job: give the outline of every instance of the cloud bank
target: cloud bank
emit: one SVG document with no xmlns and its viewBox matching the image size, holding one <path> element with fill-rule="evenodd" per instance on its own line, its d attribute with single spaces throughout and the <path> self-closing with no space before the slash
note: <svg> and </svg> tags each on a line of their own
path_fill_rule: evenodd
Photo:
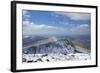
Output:
<svg viewBox="0 0 100 73">
<path fill-rule="evenodd" d="M 23 35 L 74 35 L 87 34 L 90 32 L 90 26 L 87 24 L 83 24 L 78 26 L 70 27 L 72 28 L 64 27 L 51 26 L 44 24 L 36 24 L 33 22 L 27 21 L 23 21 Z"/>
<path fill-rule="evenodd" d="M 88 20 L 92 17 L 89 16 L 92 16 L 88 13 L 80 13 L 76 12 L 78 13 L 73 12 L 75 13 L 69 12 L 71 13 L 67 12 L 55 12 L 53 13 L 58 14 L 66 16 L 73 20 Z"/>
<path fill-rule="evenodd" d="M 61 34 L 60 32 L 59 34 L 59 30 L 63 32 L 63 29 L 53 26 L 49 26 L 45 24 L 41 24 L 41 25 L 33 23 L 34 22 L 24 21 L 23 22 L 23 35 L 48 35 Z"/>
</svg>

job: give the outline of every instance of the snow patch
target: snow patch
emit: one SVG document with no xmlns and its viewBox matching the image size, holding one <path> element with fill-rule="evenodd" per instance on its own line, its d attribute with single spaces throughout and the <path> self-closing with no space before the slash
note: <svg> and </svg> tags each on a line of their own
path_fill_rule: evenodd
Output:
<svg viewBox="0 0 100 73">
<path fill-rule="evenodd" d="M 81 53 L 76 53 L 74 54 L 69 54 L 65 55 L 61 54 L 23 54 L 23 61 L 24 59 L 23 64 L 25 62 L 29 63 L 32 62 L 30 63 L 37 62 L 50 62 L 63 61 L 67 61 L 80 60 L 78 61 L 85 60 L 90 60 L 91 58 L 89 54 Z"/>
</svg>

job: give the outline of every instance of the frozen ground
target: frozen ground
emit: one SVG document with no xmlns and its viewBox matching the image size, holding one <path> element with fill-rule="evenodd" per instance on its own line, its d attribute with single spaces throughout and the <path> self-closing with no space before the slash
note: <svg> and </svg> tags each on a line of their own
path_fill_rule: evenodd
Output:
<svg viewBox="0 0 100 73">
<path fill-rule="evenodd" d="M 62 61 L 66 61 L 79 60 L 90 60 L 91 59 L 89 54 L 81 53 L 77 53 L 75 54 L 34 54 L 36 55 L 32 54 L 23 54 L 23 64 L 25 62 L 29 63 L 40 62 L 51 62 Z"/>
</svg>

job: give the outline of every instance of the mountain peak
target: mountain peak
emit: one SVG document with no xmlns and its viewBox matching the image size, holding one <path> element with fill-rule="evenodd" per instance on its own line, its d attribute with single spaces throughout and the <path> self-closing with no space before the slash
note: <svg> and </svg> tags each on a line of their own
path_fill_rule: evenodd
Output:
<svg viewBox="0 0 100 73">
<path fill-rule="evenodd" d="M 58 39 L 54 36 L 49 37 L 47 40 L 54 41 L 56 42 Z"/>
</svg>

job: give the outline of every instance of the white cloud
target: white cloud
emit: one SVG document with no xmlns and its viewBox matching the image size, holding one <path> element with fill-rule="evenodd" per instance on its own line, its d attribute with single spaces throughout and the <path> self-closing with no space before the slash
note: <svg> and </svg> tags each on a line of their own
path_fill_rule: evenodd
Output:
<svg viewBox="0 0 100 73">
<path fill-rule="evenodd" d="M 23 16 L 29 18 L 30 18 L 30 15 L 28 14 L 29 12 L 25 10 L 23 10 Z"/>
<path fill-rule="evenodd" d="M 50 28 L 51 29 L 56 29 L 58 28 L 53 26 L 49 26 L 45 24 L 43 24 L 39 25 L 29 21 L 23 21 L 23 25 L 31 26 L 32 28 L 39 29 L 45 29 L 43 28 L 48 29 Z"/>
<path fill-rule="evenodd" d="M 23 25 L 31 24 L 30 23 L 30 21 L 23 21 Z"/>
<path fill-rule="evenodd" d="M 41 25 L 33 23 L 34 22 L 27 21 L 23 21 L 23 35 L 38 35 L 42 34 L 40 35 L 45 34 L 43 35 L 50 34 L 56 34 L 58 31 L 60 29 L 54 26 L 49 26 L 45 24 L 41 24 Z"/>
<path fill-rule="evenodd" d="M 71 32 L 76 34 L 89 34 L 90 32 L 90 26 L 87 24 L 84 24 L 71 28 Z M 75 32 L 76 32 L 77 33 L 75 33 Z"/>
<path fill-rule="evenodd" d="M 23 15 L 27 14 L 28 12 L 29 11 L 23 10 Z"/>
<path fill-rule="evenodd" d="M 90 14 L 88 13 L 77 13 L 79 12 L 75 13 L 74 11 L 74 13 L 70 12 L 53 12 L 56 14 L 60 14 L 66 16 L 71 18 L 69 19 L 76 20 L 89 20 L 90 18 Z"/>
<path fill-rule="evenodd" d="M 23 35 L 28 35 L 26 36 L 31 35 L 75 35 L 84 34 L 88 34 L 90 31 L 90 26 L 88 24 L 84 24 L 76 26 L 73 27 L 73 25 L 71 28 L 67 27 L 56 27 L 58 26 L 54 27 L 56 26 L 51 26 L 44 24 L 36 24 L 33 22 L 27 21 L 23 21 Z"/>
<path fill-rule="evenodd" d="M 90 26 L 87 24 L 82 24 L 84 25 L 80 25 L 79 27 L 84 28 L 88 28 Z"/>
</svg>

